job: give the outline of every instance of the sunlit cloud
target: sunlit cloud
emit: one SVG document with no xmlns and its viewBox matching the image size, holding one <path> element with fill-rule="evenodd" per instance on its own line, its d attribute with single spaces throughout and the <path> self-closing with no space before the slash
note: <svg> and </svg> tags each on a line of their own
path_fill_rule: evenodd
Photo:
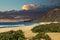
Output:
<svg viewBox="0 0 60 40">
<path fill-rule="evenodd" d="M 27 10 L 36 9 L 38 6 L 34 4 L 29 4 L 27 5 L 23 5 L 22 8 L 23 10 Z"/>
</svg>

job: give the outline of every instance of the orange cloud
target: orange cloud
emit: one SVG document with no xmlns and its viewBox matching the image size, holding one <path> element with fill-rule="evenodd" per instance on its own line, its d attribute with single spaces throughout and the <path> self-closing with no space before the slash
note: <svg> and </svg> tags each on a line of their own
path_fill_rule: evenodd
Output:
<svg viewBox="0 0 60 40">
<path fill-rule="evenodd" d="M 27 4 L 29 5 L 25 5 L 21 8 L 24 10 L 29 10 L 37 8 L 37 6 L 33 4 Z"/>
</svg>

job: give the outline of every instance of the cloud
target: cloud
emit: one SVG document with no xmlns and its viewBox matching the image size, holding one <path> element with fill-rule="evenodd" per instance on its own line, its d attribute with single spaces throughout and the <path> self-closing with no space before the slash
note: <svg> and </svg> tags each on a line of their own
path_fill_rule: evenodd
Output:
<svg viewBox="0 0 60 40">
<path fill-rule="evenodd" d="M 38 6 L 34 4 L 29 4 L 27 5 L 23 5 L 22 8 L 23 10 L 27 10 L 36 9 Z"/>
</svg>

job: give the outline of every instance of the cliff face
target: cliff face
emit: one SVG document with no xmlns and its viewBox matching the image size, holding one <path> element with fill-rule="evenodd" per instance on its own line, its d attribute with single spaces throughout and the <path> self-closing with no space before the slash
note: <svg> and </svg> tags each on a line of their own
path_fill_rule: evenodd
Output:
<svg viewBox="0 0 60 40">
<path fill-rule="evenodd" d="M 56 8 L 52 10 L 45 14 L 39 18 L 35 20 L 32 21 L 36 22 L 40 22 L 43 21 L 41 22 L 52 21 L 50 22 L 55 21 L 60 21 L 60 8 Z"/>
</svg>

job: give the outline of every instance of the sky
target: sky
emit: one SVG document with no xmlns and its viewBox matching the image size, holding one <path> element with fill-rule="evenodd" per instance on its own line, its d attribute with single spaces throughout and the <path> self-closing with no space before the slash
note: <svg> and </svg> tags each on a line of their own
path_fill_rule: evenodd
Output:
<svg viewBox="0 0 60 40">
<path fill-rule="evenodd" d="M 60 4 L 60 0 L 0 0 L 0 11 L 3 11 L 14 10 L 12 9 L 17 10 L 22 10 L 22 7 L 25 5 L 34 4 L 39 6 L 42 5 L 55 5 Z"/>
</svg>

